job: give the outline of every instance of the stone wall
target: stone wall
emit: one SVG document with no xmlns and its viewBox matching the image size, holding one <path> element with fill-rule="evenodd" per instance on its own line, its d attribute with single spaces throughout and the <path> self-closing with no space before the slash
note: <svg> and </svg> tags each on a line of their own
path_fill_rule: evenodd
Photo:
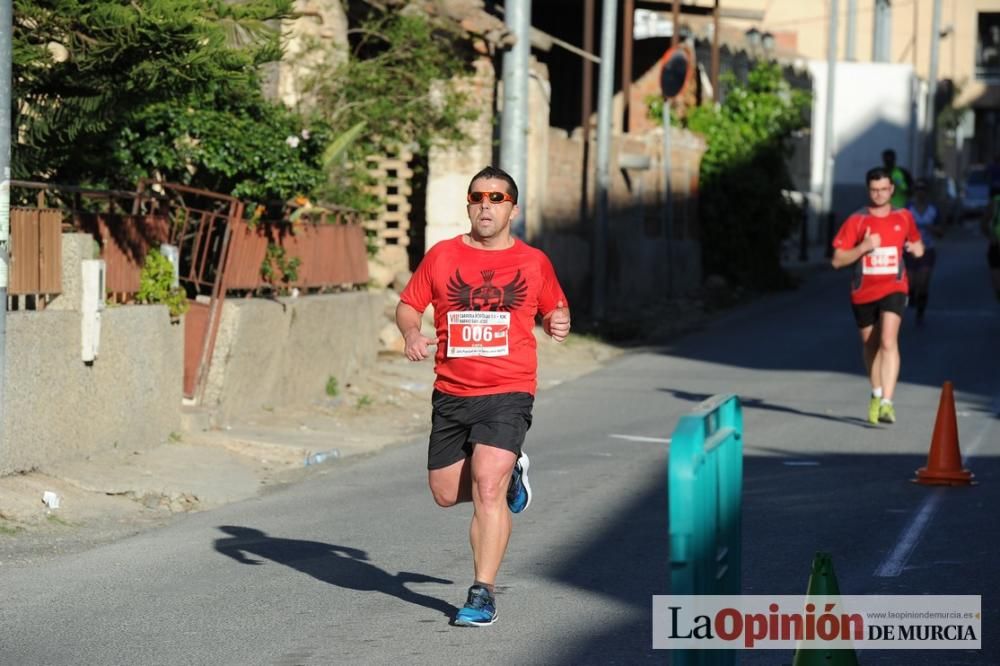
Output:
<svg viewBox="0 0 1000 666">
<path fill-rule="evenodd" d="M 281 61 L 264 65 L 263 92 L 271 99 L 281 102 L 290 108 L 309 107 L 315 101 L 304 91 L 306 79 L 313 75 L 317 67 L 340 63 L 347 59 L 347 37 L 348 21 L 340 0 L 296 0 L 293 9 L 296 18 L 283 22 L 281 27 L 284 45 L 284 54 Z"/>
<path fill-rule="evenodd" d="M 697 202 L 700 161 L 705 149 L 704 141 L 692 133 L 673 127 L 671 137 L 671 185 L 673 220 L 667 220 L 664 207 L 663 134 L 659 128 L 641 134 L 615 135 L 611 148 L 607 260 L 608 276 L 608 310 L 626 310 L 667 295 L 681 295 L 696 289 L 701 283 L 700 254 Z M 591 241 L 593 220 L 581 221 L 581 205 L 592 215 L 595 208 L 595 173 L 582 170 L 584 147 L 580 130 L 571 134 L 552 128 L 549 134 L 548 180 L 544 205 L 544 229 L 536 243 L 550 255 L 567 294 L 576 304 L 589 306 L 592 293 L 590 270 L 592 263 Z M 581 199 L 584 177 L 588 179 L 586 202 Z M 596 140 L 591 138 L 590 155 L 595 155 Z"/>
<path fill-rule="evenodd" d="M 360 291 L 274 300 L 254 299 L 228 299 L 224 304 L 218 335 L 202 404 L 211 411 L 214 423 L 224 425 L 239 417 L 258 412 L 262 409 L 306 403 L 324 398 L 327 380 L 334 376 L 341 387 L 374 365 L 379 347 L 379 331 L 383 323 L 384 295 L 380 292 Z"/>
</svg>

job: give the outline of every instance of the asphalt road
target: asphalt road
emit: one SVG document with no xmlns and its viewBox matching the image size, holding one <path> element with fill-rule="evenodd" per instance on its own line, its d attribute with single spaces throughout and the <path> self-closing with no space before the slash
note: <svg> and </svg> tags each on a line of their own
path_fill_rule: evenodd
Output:
<svg viewBox="0 0 1000 666">
<path fill-rule="evenodd" d="M 680 415 L 711 394 L 736 392 L 743 400 L 745 425 L 743 588 L 746 593 L 804 594 L 814 552 L 831 551 L 842 594 L 983 594 L 985 634 L 982 652 L 865 652 L 862 664 L 1000 664 L 1000 649 L 990 628 L 999 626 L 996 508 L 1000 503 L 1000 424 L 996 423 L 1000 390 L 1000 307 L 989 290 L 982 243 L 970 237 L 942 242 L 927 323 L 917 330 L 909 312 L 902 333 L 903 365 L 894 427 L 866 424 L 867 391 L 854 324 L 847 303 L 847 273 L 819 272 L 799 291 L 775 295 L 730 312 L 707 328 L 665 347 L 629 353 L 595 373 L 540 394 L 529 442 L 534 503 L 515 520 L 515 533 L 500 577 L 498 624 L 484 630 L 449 627 L 448 618 L 463 600 L 472 575 L 467 539 L 469 508 L 438 509 L 425 488 L 423 441 L 393 449 L 372 458 L 334 463 L 307 481 L 261 498 L 190 516 L 165 528 L 76 554 L 35 564 L 0 566 L 0 664 L 422 664 L 463 663 L 547 665 L 669 663 L 669 654 L 651 650 L 650 595 L 669 592 L 666 505 L 667 440 Z M 908 482 L 925 460 L 944 380 L 954 381 L 962 449 L 980 484 L 973 488 L 932 489 Z M 744 652 L 742 664 L 790 664 L 790 652 Z"/>
</svg>

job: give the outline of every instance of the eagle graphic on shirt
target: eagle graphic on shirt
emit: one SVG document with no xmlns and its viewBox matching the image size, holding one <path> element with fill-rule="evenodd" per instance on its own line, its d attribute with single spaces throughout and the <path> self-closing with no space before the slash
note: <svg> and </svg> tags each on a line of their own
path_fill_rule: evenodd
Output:
<svg viewBox="0 0 1000 666">
<path fill-rule="evenodd" d="M 495 270 L 484 270 L 480 272 L 483 282 L 481 286 L 475 287 L 466 282 L 460 274 L 460 270 L 456 269 L 455 274 L 448 281 L 448 296 L 451 307 L 455 309 L 479 311 L 510 311 L 519 307 L 524 303 L 528 289 L 527 283 L 518 270 L 512 280 L 506 285 L 498 286 L 493 283 Z"/>
</svg>

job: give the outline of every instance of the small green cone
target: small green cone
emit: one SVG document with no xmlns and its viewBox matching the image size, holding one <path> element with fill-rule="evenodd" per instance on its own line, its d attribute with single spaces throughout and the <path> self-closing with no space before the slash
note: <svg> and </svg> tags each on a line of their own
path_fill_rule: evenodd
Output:
<svg viewBox="0 0 1000 666">
<path fill-rule="evenodd" d="M 812 569 L 808 584 L 807 597 L 830 596 L 839 596 L 840 592 L 834 571 L 831 554 L 822 552 L 817 552 L 812 564 Z M 793 660 L 793 666 L 859 666 L 855 651 L 851 649 L 812 650 L 796 649 Z"/>
</svg>

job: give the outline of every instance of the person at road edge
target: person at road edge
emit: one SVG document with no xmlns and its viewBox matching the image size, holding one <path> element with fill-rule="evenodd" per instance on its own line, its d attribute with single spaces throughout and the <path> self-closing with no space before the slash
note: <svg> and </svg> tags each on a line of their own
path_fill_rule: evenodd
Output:
<svg viewBox="0 0 1000 666">
<path fill-rule="evenodd" d="M 526 510 L 532 498 L 527 475 L 530 461 L 522 446 L 531 423 L 534 394 L 537 386 L 536 317 L 541 315 L 543 330 L 557 342 L 565 340 L 570 330 L 570 310 L 551 263 L 544 253 L 513 236 L 510 223 L 518 216 L 518 189 L 511 175 L 491 165 L 474 175 L 466 192 L 470 231 L 432 246 L 400 295 L 395 321 L 405 340 L 404 354 L 413 362 L 429 358 L 429 348 L 436 345 L 432 421 L 428 457 L 428 483 L 435 502 L 443 508 L 471 501 L 474 508 L 469 532 L 475 572 L 465 606 L 458 610 L 453 623 L 460 626 L 488 626 L 498 620 L 494 586 L 512 531 L 511 514 Z M 428 306 L 433 304 L 435 337 L 426 337 L 421 331 L 421 315 Z"/>
</svg>

